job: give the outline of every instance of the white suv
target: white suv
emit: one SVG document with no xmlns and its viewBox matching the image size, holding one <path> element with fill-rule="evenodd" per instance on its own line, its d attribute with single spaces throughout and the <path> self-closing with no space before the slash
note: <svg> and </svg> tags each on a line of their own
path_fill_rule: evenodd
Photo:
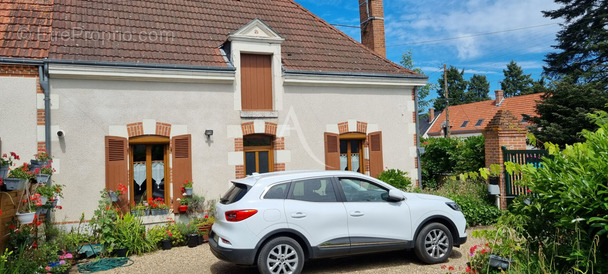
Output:
<svg viewBox="0 0 608 274">
<path fill-rule="evenodd" d="M 243 179 L 232 181 L 232 186 L 216 206 L 216 219 L 210 235 L 210 248 L 214 255 L 220 259 L 242 265 L 257 265 L 260 273 L 300 273 L 306 259 L 332 257 L 413 248 L 418 258 L 427 263 L 437 263 L 446 261 L 453 247 L 466 242 L 466 221 L 458 205 L 449 199 L 437 196 L 403 192 L 381 181 L 359 173 L 340 171 L 291 171 L 251 175 Z"/>
</svg>

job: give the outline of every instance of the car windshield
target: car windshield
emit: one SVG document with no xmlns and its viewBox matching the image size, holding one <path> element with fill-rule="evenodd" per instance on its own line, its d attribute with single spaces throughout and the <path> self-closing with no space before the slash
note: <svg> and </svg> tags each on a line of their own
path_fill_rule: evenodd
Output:
<svg viewBox="0 0 608 274">
<path fill-rule="evenodd" d="M 247 186 L 243 184 L 233 183 L 233 186 L 224 194 L 220 200 L 221 205 L 222 204 L 231 204 L 238 201 L 246 194 L 248 190 Z"/>
</svg>

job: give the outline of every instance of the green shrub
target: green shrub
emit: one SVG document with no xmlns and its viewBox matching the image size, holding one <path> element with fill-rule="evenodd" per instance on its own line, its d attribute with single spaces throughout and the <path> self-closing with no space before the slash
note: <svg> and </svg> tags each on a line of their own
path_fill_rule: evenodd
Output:
<svg viewBox="0 0 608 274">
<path fill-rule="evenodd" d="M 155 243 L 145 237 L 146 230 L 142 224 L 142 220 L 129 213 L 127 213 L 117 220 L 115 224 L 114 235 L 115 239 L 114 246 L 110 247 L 110 251 L 114 248 L 127 248 L 129 254 L 135 254 L 140 255 L 144 253 L 152 251 L 155 247 Z"/>
<path fill-rule="evenodd" d="M 408 190 L 412 184 L 411 178 L 407 177 L 407 172 L 397 169 L 389 169 L 382 172 L 378 175 L 378 179 L 391 185 L 399 189 L 404 190 Z"/>
<path fill-rule="evenodd" d="M 544 246 L 545 257 L 553 258 L 552 270 L 562 272 L 575 270 L 608 273 L 608 130 L 608 124 L 603 123 L 596 132 L 582 131 L 582 135 L 586 141 L 568 146 L 560 153 L 558 145 L 548 145 L 549 152 L 553 157 L 543 159 L 542 169 L 529 166 L 508 165 L 506 170 L 516 172 L 523 171 L 525 182 L 531 190 L 531 194 L 516 200 L 512 208 L 513 212 L 525 217 L 523 226 L 527 238 L 533 246 Z M 537 256 L 536 261 L 541 259 Z"/>
<path fill-rule="evenodd" d="M 421 156 L 421 175 L 424 188 L 436 188 L 442 184 L 443 177 L 454 174 L 476 171 L 485 165 L 485 138 L 481 136 L 473 136 L 466 138 L 435 138 L 423 139 L 422 145 L 426 150 Z"/>
<path fill-rule="evenodd" d="M 425 189 L 422 192 L 446 197 L 453 200 L 460 205 L 462 212 L 465 216 L 468 226 L 487 225 L 495 223 L 503 212 L 498 207 L 493 204 L 493 197 L 487 193 L 487 183 L 479 177 L 473 178 L 469 178 L 465 180 L 458 180 L 454 176 L 448 178 L 442 186 L 436 190 Z"/>
</svg>

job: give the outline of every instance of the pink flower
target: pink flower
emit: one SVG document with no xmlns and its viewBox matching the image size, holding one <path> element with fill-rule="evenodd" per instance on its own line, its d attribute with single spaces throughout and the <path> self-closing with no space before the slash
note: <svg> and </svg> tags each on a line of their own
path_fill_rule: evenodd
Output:
<svg viewBox="0 0 608 274">
<path fill-rule="evenodd" d="M 60 260 L 59 263 L 60 265 L 64 265 L 66 263 L 65 260 Z"/>
<path fill-rule="evenodd" d="M 46 266 L 45 269 L 47 271 L 51 271 L 51 267 L 50 266 Z"/>
<path fill-rule="evenodd" d="M 70 253 L 68 253 L 65 255 L 65 259 L 69 259 L 73 258 L 73 255 Z"/>
</svg>

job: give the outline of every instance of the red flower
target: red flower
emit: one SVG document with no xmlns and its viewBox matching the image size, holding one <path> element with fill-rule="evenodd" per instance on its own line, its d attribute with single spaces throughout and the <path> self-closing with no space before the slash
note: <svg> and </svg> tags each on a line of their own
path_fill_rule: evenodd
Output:
<svg viewBox="0 0 608 274">
<path fill-rule="evenodd" d="M 62 206 L 57 206 L 55 207 L 61 210 L 62 208 Z"/>
<path fill-rule="evenodd" d="M 488 251 L 486 249 L 482 249 L 481 252 L 482 255 Z"/>
<path fill-rule="evenodd" d="M 466 267 L 465 271 L 466 273 L 470 273 L 471 272 L 471 268 L 470 267 Z"/>
<path fill-rule="evenodd" d="M 529 188 L 527 191 L 528 194 L 532 192 Z"/>
<path fill-rule="evenodd" d="M 210 217 L 208 215 L 204 215 L 205 220 L 206 219 Z"/>
<path fill-rule="evenodd" d="M 2 211 L 0 209 L 0 217 L 2 215 Z"/>
<path fill-rule="evenodd" d="M 453 266 L 449 266 L 448 270 L 451 271 L 455 270 L 454 269 L 454 267 Z"/>
<path fill-rule="evenodd" d="M 109 210 L 111 208 L 108 206 L 107 205 L 106 210 Z"/>
<path fill-rule="evenodd" d="M 442 265 L 441 268 L 441 269 L 445 269 L 448 267 L 446 265 Z"/>
</svg>

